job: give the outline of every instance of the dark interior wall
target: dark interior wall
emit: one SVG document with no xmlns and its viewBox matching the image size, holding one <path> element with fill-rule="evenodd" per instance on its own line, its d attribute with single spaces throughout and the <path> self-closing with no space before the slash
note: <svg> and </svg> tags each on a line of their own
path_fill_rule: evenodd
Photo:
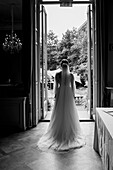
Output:
<svg viewBox="0 0 113 170">
<path fill-rule="evenodd" d="M 6 1 L 4 4 L 4 1 L 1 1 L 1 4 L 3 4 L 3 8 L 4 9 L 0 8 L 0 12 L 2 16 L 0 19 L 0 98 L 4 97 L 4 98 L 20 97 L 24 96 L 25 98 L 24 78 L 23 73 L 24 73 L 24 69 L 23 62 L 24 61 L 23 56 L 23 37 L 22 18 L 22 0 L 18 1 L 19 0 L 15 0 L 13 10 L 13 18 L 14 20 L 13 25 L 14 35 L 16 32 L 18 38 L 21 40 L 22 44 L 22 50 L 18 52 L 14 52 L 12 55 L 8 50 L 7 52 L 3 50 L 3 43 L 5 42 L 6 34 L 11 35 L 12 26 L 11 17 L 11 6 L 13 2 L 12 0 L 9 2 L 10 1 Z M 10 84 L 9 82 L 10 80 Z"/>
<path fill-rule="evenodd" d="M 22 52 L 21 50 L 18 54 L 17 52 L 13 54 L 10 54 L 10 53 L 3 50 L 3 48 L 2 44 L 3 44 L 5 40 L 6 34 L 11 34 L 11 30 L 0 30 L 0 84 L 3 84 L 8 82 L 8 79 L 12 80 L 11 81 L 11 83 L 16 84 L 16 83 L 21 84 L 22 82 Z M 22 30 L 17 30 L 15 31 L 18 37 L 20 38 L 20 39 L 22 43 Z"/>
<path fill-rule="evenodd" d="M 14 31 L 20 39 L 22 43 L 22 50 L 18 53 L 10 54 L 9 52 L 5 52 L 3 49 L 2 45 L 5 39 L 6 34 L 11 34 L 11 27 L 5 27 L 7 26 L 2 24 L 2 27 L 0 27 L 0 106 L 1 110 L 0 115 L 0 126 L 7 127 L 7 123 L 6 119 L 10 116 L 10 120 L 8 120 L 9 124 L 9 126 L 13 126 L 15 130 L 15 126 L 24 129 L 29 126 L 30 122 L 31 122 L 30 111 L 31 107 L 30 102 L 31 94 L 30 96 L 31 88 L 31 79 L 32 75 L 31 70 L 31 44 L 32 39 L 31 34 L 31 1 L 33 0 L 22 0 L 22 4 L 21 8 L 22 18 L 21 22 L 19 22 L 19 27 L 16 26 L 16 30 L 15 28 Z M 11 79 L 11 83 L 9 85 L 8 80 Z M 15 0 L 15 3 L 19 1 Z M 20 121 L 21 123 L 22 126 L 20 126 Z"/>
<path fill-rule="evenodd" d="M 108 82 L 107 86 L 109 87 L 113 87 L 113 1 L 109 1 L 108 5 L 107 3 L 108 7 L 108 67 L 107 80 L 107 84 Z"/>
<path fill-rule="evenodd" d="M 21 11 L 21 22 L 19 22 L 19 26 L 17 23 L 17 26 L 15 25 L 14 33 L 16 33 L 18 38 L 20 38 L 20 39 L 22 43 L 22 49 L 19 53 L 17 52 L 13 53 L 15 54 L 10 54 L 9 52 L 5 52 L 2 45 L 3 45 L 6 35 L 7 34 L 11 34 L 11 28 L 10 24 L 11 24 L 9 21 L 9 26 L 4 25 L 4 27 L 0 28 L 0 85 L 3 84 L 7 84 L 9 79 L 10 79 L 12 85 L 17 85 L 13 87 L 12 88 L 6 87 L 0 87 L 0 97 L 10 97 L 17 96 L 15 97 L 22 96 L 29 96 L 31 83 L 31 17 L 30 0 L 23 0 L 19 11 Z M 16 4 L 17 0 L 16 2 L 15 0 L 15 6 Z M 4 92 L 7 91 L 7 94 Z M 16 89 L 16 94 L 15 92 Z M 27 5 L 27 9 L 26 7 Z M 10 91 L 11 88 L 11 92 Z M 21 90 L 21 94 L 20 92 Z"/>
<path fill-rule="evenodd" d="M 108 2 L 107 0 L 99 0 L 101 1 L 96 0 L 96 24 L 97 22 L 96 29 L 96 33 L 97 37 L 96 41 L 97 45 L 97 77 L 98 81 L 97 88 L 97 99 L 98 107 L 107 106 L 109 107 L 109 104 L 106 104 L 110 99 L 108 95 L 109 92 L 108 87 L 113 87 L 113 11 L 112 13 L 113 7 L 113 2 L 111 1 Z"/>
<path fill-rule="evenodd" d="M 105 0 L 99 0 L 101 1 L 95 0 L 95 19 L 96 31 L 95 38 L 96 42 L 95 47 L 95 57 L 97 57 L 97 71 L 96 69 L 97 75 L 97 100 L 97 106 L 100 107 L 104 106 L 105 94 L 106 87 L 107 81 L 107 72 L 108 68 L 107 67 L 108 57 L 107 44 L 108 40 L 108 36 L 107 25 L 108 25 L 107 20 L 107 7 L 106 5 L 107 1 Z"/>
<path fill-rule="evenodd" d="M 31 81 L 32 81 L 31 78 L 31 61 L 32 63 L 31 55 L 32 51 L 31 46 L 32 42 L 30 41 L 32 41 L 31 28 L 31 0 L 23 0 L 22 3 L 22 25 L 23 41 L 23 55 L 22 66 L 23 64 L 22 68 L 22 72 L 23 72 L 22 77 L 24 84 L 26 96 L 27 95 L 30 93 Z"/>
</svg>

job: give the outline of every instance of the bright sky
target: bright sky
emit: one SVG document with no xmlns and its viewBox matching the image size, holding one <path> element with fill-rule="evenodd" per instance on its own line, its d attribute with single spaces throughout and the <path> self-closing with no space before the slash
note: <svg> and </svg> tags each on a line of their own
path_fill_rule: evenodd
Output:
<svg viewBox="0 0 113 170">
<path fill-rule="evenodd" d="M 72 30 L 73 26 L 74 27 L 78 29 L 87 19 L 87 6 L 89 5 L 79 5 L 75 4 L 77 5 L 73 5 L 73 7 L 60 7 L 60 5 L 44 5 L 47 13 L 47 29 L 48 31 L 52 29 L 56 36 L 57 34 L 59 41 L 62 37 L 62 33 L 64 33 L 68 30 L 66 29 Z"/>
</svg>

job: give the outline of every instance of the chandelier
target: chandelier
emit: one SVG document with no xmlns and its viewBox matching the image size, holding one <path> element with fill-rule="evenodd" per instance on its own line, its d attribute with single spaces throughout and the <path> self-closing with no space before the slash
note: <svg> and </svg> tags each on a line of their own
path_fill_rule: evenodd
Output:
<svg viewBox="0 0 113 170">
<path fill-rule="evenodd" d="M 14 24 L 13 17 L 13 10 L 14 4 L 12 4 L 11 12 L 12 22 L 12 27 L 11 34 L 10 35 L 6 34 L 5 41 L 3 44 L 3 49 L 4 51 L 8 51 L 12 54 L 15 52 L 19 52 L 22 48 L 22 44 L 19 38 L 18 38 L 16 33 L 14 33 L 14 29 L 13 28 Z"/>
</svg>

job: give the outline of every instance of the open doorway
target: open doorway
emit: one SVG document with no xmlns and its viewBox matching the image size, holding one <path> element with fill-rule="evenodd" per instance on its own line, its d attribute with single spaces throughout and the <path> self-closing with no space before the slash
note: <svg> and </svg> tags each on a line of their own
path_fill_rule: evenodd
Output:
<svg viewBox="0 0 113 170">
<path fill-rule="evenodd" d="M 54 104 L 54 79 L 56 72 L 57 72 L 61 71 L 60 64 L 61 59 L 67 55 L 67 59 L 69 60 L 70 64 L 70 68 L 75 78 L 76 93 L 75 96 L 75 102 L 79 115 L 80 120 L 87 120 L 91 119 L 91 110 L 92 100 L 93 96 L 90 94 L 93 94 L 92 89 L 93 89 L 92 84 L 93 86 L 92 79 L 93 81 L 92 75 L 93 67 L 90 65 L 93 65 L 93 58 L 91 50 L 92 47 L 91 42 L 91 14 L 89 17 L 89 13 L 90 9 L 88 9 L 88 5 L 79 5 L 75 4 L 70 10 L 68 7 L 68 14 L 71 13 L 72 9 L 77 8 L 80 10 L 83 6 L 86 8 L 86 18 L 76 29 L 76 26 L 73 21 L 72 29 L 67 27 L 66 31 L 60 33 L 64 34 L 60 37 L 60 41 L 57 36 L 57 32 L 55 32 L 49 28 L 48 27 L 48 20 L 49 16 L 48 5 L 44 5 L 41 9 L 43 8 L 45 14 L 44 15 L 43 21 L 41 20 L 43 23 L 41 30 L 44 28 L 47 32 L 46 31 L 47 37 L 44 32 L 45 37 L 44 42 L 42 36 L 41 39 L 42 40 L 44 47 L 42 48 L 42 52 L 44 48 L 44 50 L 41 54 L 40 60 L 41 64 L 41 98 L 42 117 L 43 121 L 49 121 L 51 116 L 52 111 Z M 63 20 L 62 18 L 62 23 L 64 24 L 68 23 L 65 16 Z M 56 7 L 52 5 L 51 4 L 49 8 L 51 8 Z M 55 10 L 53 8 L 53 16 L 54 14 Z M 67 46 L 65 46 L 66 42 L 67 40 Z M 60 8 L 61 11 L 64 8 Z M 48 56 L 45 59 L 44 56 Z M 75 18 L 73 15 L 73 19 Z M 42 61 L 43 59 L 43 63 L 42 65 Z M 42 43 L 41 46 L 42 47 Z"/>
</svg>

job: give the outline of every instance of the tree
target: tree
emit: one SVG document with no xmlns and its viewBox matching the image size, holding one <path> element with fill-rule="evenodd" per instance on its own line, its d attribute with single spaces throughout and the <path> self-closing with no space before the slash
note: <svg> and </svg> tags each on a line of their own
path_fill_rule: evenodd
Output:
<svg viewBox="0 0 113 170">
<path fill-rule="evenodd" d="M 76 28 L 71 29 L 73 30 L 69 30 L 69 29 L 63 34 L 61 42 L 60 40 L 59 42 L 57 36 L 52 32 L 54 31 L 50 30 L 47 37 L 48 37 L 47 45 L 48 59 L 48 68 L 51 69 L 56 69 L 62 59 L 68 59 L 70 64 L 70 69 L 79 74 L 85 79 L 87 78 L 88 70 L 88 66 L 87 61 L 88 63 L 87 48 L 87 28 L 83 29 L 82 29 L 79 31 L 78 32 Z"/>
<path fill-rule="evenodd" d="M 84 28 L 80 30 L 82 31 L 78 32 L 78 40 L 81 45 L 81 52 L 78 58 L 77 69 L 78 74 L 82 75 L 81 76 L 81 80 L 86 81 L 88 76 L 87 77 L 88 71 L 88 57 L 87 50 L 88 46 L 87 37 L 87 27 Z"/>
<path fill-rule="evenodd" d="M 55 69 L 57 64 L 57 57 L 58 59 L 57 52 L 57 47 L 58 39 L 54 32 L 51 30 L 50 30 L 47 36 L 47 57 L 48 69 Z"/>
<path fill-rule="evenodd" d="M 61 59 L 65 58 L 69 60 L 71 62 L 72 61 L 70 56 L 71 56 L 73 52 L 72 53 L 71 49 L 75 42 L 77 37 L 75 36 L 77 36 L 77 32 L 76 28 L 74 28 L 71 30 L 68 29 L 65 33 L 65 35 L 64 33 L 61 41 L 58 46 L 59 55 L 59 59 Z"/>
</svg>

